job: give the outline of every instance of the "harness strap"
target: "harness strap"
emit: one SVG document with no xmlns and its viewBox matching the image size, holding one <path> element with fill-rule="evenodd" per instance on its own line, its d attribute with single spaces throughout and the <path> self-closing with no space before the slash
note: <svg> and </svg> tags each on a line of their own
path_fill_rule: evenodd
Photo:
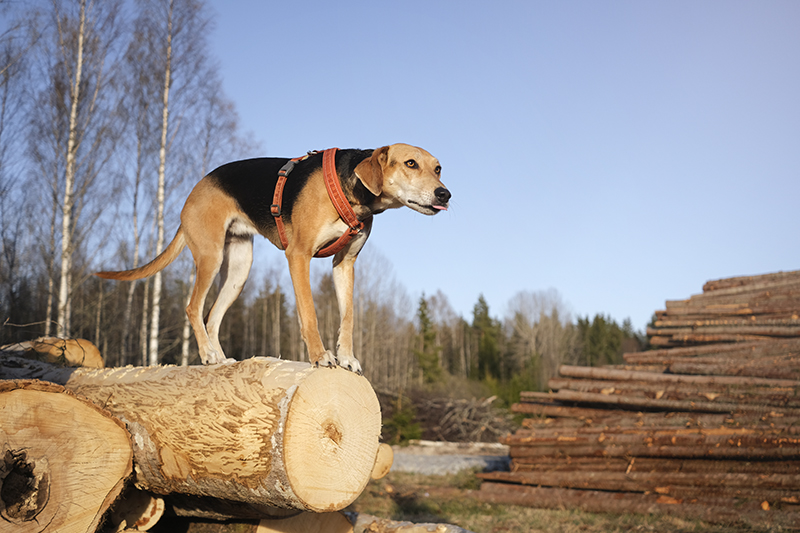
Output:
<svg viewBox="0 0 800 533">
<path fill-rule="evenodd" d="M 335 165 L 335 155 L 338 148 L 331 148 L 323 152 L 323 173 L 325 185 L 330 199 L 340 217 L 349 228 L 337 240 L 317 252 L 314 257 L 328 257 L 341 251 L 350 241 L 356 235 L 363 229 L 364 224 L 356 216 L 342 189 Z M 294 158 L 288 162 L 280 169 L 273 198 L 273 203 L 270 208 L 272 214 L 275 219 L 281 242 L 284 250 L 288 247 L 288 240 L 281 214 L 282 195 L 287 177 L 297 162 L 304 160 L 318 152 L 310 152 L 301 158 Z"/>
</svg>

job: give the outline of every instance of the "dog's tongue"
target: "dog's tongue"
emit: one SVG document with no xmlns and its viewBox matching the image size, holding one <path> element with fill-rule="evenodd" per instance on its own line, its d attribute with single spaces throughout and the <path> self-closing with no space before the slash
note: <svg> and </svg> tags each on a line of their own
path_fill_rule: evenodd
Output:
<svg viewBox="0 0 800 533">
<path fill-rule="evenodd" d="M 446 211 L 447 209 L 447 207 L 438 205 L 432 205 L 433 208 L 438 210 L 442 210 Z"/>
</svg>

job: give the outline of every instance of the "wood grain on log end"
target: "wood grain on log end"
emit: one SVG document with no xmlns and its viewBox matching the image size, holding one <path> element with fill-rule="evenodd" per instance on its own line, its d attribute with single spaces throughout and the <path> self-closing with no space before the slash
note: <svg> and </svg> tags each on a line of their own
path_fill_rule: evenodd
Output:
<svg viewBox="0 0 800 533">
<path fill-rule="evenodd" d="M 284 458 L 287 477 L 296 495 L 310 510 L 320 512 L 337 510 L 346 507 L 360 495 L 370 478 L 378 451 L 381 421 L 380 406 L 369 382 L 363 377 L 339 368 L 333 369 L 322 368 L 312 373 L 300 384 L 292 399 L 287 415 L 284 439 Z"/>
<path fill-rule="evenodd" d="M 44 531 L 58 531 L 64 533 L 94 531 L 108 508 L 119 495 L 126 479 L 132 471 L 132 451 L 128 434 L 119 422 L 101 409 L 54 384 L 34 381 L 0 381 L 0 524 L 11 524 L 13 531 L 21 533 L 38 533 Z"/>
</svg>

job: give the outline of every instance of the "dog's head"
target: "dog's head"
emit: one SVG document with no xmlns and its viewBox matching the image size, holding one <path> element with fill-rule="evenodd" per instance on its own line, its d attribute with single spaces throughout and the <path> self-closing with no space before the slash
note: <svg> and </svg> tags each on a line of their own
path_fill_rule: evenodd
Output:
<svg viewBox="0 0 800 533">
<path fill-rule="evenodd" d="M 441 167 L 437 159 L 424 149 L 404 144 L 394 144 L 376 149 L 370 157 L 360 163 L 355 170 L 356 175 L 368 190 L 377 197 L 376 206 L 378 210 L 407 206 L 423 214 L 432 215 L 448 208 L 451 192 L 441 183 Z"/>
</svg>

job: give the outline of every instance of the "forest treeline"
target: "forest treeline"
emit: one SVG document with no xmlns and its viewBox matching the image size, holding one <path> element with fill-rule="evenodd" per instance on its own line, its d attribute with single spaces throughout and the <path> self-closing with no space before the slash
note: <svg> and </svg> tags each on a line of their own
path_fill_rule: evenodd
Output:
<svg viewBox="0 0 800 533">
<path fill-rule="evenodd" d="M 193 267 L 188 252 L 162 273 L 138 282 L 110 282 L 91 276 L 96 270 L 133 268 L 159 254 L 178 226 L 179 209 L 192 186 L 216 165 L 264 152 L 239 128 L 236 110 L 223 91 L 218 69 L 206 39 L 214 27 L 208 7 L 200 0 L 43 0 L 23 3 L 0 3 L 3 26 L 0 36 L 0 318 L 0 344 L 51 335 L 87 338 L 97 344 L 110 365 L 198 362 L 194 339 L 184 312 L 193 281 Z M 605 315 L 572 319 L 556 291 L 520 292 L 509 302 L 504 318 L 495 317 L 481 296 L 469 318 L 458 315 L 441 292 L 413 300 L 390 274 L 391 266 L 379 253 L 366 251 L 357 266 L 355 350 L 374 386 L 389 391 L 401 391 L 417 385 L 447 383 L 451 379 L 478 382 L 507 396 L 520 389 L 542 389 L 561 363 L 593 365 L 618 362 L 624 350 L 637 350 L 645 340 L 626 322 L 621 325 Z M 306 359 L 284 265 L 254 270 L 244 292 L 227 313 L 219 336 L 228 356 L 239 358 L 260 354 L 299 360 Z M 317 274 L 314 293 L 321 333 L 326 346 L 335 346 L 339 311 L 330 274 Z"/>
</svg>

